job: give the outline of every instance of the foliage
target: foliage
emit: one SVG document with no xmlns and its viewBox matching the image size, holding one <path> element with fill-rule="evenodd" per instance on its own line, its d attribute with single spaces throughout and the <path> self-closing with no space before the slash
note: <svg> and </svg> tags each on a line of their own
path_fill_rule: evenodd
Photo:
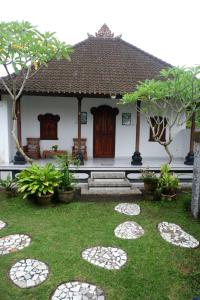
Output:
<svg viewBox="0 0 200 300">
<path fill-rule="evenodd" d="M 4 188 L 6 191 L 12 191 L 13 189 L 14 181 L 11 177 L 9 173 L 7 177 L 7 178 L 3 180 L 4 179 L 0 179 L 0 187 Z"/>
<path fill-rule="evenodd" d="M 167 164 L 163 164 L 165 165 L 161 166 L 161 172 L 158 182 L 156 193 L 160 195 L 162 194 L 167 195 L 171 195 L 175 194 L 179 186 L 179 180 L 175 174 L 171 173 L 170 166 Z"/>
<path fill-rule="evenodd" d="M 18 174 L 16 176 L 16 180 L 18 191 L 19 192 L 24 194 L 23 198 L 27 198 L 29 196 L 33 196 L 40 197 L 44 195 L 46 195 L 53 194 L 56 187 L 57 188 L 58 187 L 61 181 L 61 175 L 59 171 L 55 169 L 55 167 L 51 164 L 47 164 L 44 166 L 40 166 L 36 164 L 32 164 L 29 168 L 25 169 Z"/>
<path fill-rule="evenodd" d="M 57 160 L 58 166 L 60 170 L 61 174 L 61 181 L 59 187 L 60 190 L 63 191 L 68 191 L 73 189 L 74 187 L 74 177 L 73 173 L 69 170 L 69 166 L 72 164 L 76 165 L 78 168 L 79 164 L 79 161 L 73 158 L 70 153 L 66 152 L 66 153 L 61 155 L 57 155 Z"/>
<path fill-rule="evenodd" d="M 158 79 L 146 80 L 138 84 L 134 92 L 124 95 L 122 101 L 124 103 L 137 103 L 137 108 L 145 117 L 152 131 L 154 140 L 164 147 L 169 157 L 169 164 L 172 160 L 172 156 L 169 149 L 169 146 L 173 140 L 173 126 L 181 126 L 189 120 L 194 112 L 198 112 L 200 109 L 200 81 L 199 77 L 200 73 L 200 66 L 190 68 L 180 68 L 174 67 L 162 70 Z M 167 130 L 166 140 L 162 140 L 162 137 L 165 130 Z M 138 100 L 139 102 L 142 105 L 138 105 Z"/>
<path fill-rule="evenodd" d="M 57 151 L 58 149 L 58 145 L 53 145 L 52 148 L 53 151 Z"/>
<path fill-rule="evenodd" d="M 151 183 L 156 184 L 158 181 L 158 179 L 155 172 L 151 171 L 148 169 L 145 169 L 141 170 L 141 179 L 142 179 L 144 183 Z"/>
<path fill-rule="evenodd" d="M 13 125 L 12 134 L 17 148 L 27 161 L 32 162 L 32 161 L 24 152 L 18 140 L 16 132 L 17 126 L 17 122 L 16 105 L 17 101 L 22 94 L 23 90 L 28 79 L 34 76 L 42 67 L 46 67 L 51 59 L 69 59 L 72 52 L 72 48 L 63 42 L 61 42 L 56 38 L 54 33 L 47 32 L 43 33 L 39 32 L 36 27 L 35 27 L 28 22 L 0 22 L 0 71 L 4 70 L 7 76 L 7 77 L 0 76 L 0 82 L 11 98 L 13 103 L 12 112 Z"/>
</svg>

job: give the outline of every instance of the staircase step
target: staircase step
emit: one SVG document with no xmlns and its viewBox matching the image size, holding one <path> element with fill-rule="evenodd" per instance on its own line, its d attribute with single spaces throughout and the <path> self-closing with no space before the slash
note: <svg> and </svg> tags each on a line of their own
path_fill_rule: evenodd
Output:
<svg viewBox="0 0 200 300">
<path fill-rule="evenodd" d="M 91 178 L 94 179 L 124 179 L 125 177 L 125 172 L 91 172 Z"/>
<path fill-rule="evenodd" d="M 94 180 L 89 178 L 88 181 L 88 185 L 89 189 L 93 187 L 99 188 L 104 187 L 116 187 L 114 188 L 128 187 L 130 188 L 132 186 L 130 182 L 125 178 L 126 179 L 116 180 L 108 179 Z"/>
<path fill-rule="evenodd" d="M 81 194 L 84 195 L 119 195 L 117 196 L 124 195 L 141 195 L 141 191 L 137 188 L 135 188 L 135 187 L 131 189 L 129 188 L 110 188 L 106 187 L 108 188 L 99 188 L 81 189 Z"/>
</svg>

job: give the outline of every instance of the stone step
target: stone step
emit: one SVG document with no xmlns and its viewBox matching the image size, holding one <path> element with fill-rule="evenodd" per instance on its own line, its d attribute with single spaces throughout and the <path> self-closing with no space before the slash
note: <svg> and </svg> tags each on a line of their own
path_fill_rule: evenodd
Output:
<svg viewBox="0 0 200 300">
<path fill-rule="evenodd" d="M 124 179 L 125 177 L 125 172 L 91 172 L 91 178 L 94 179 Z"/>
<path fill-rule="evenodd" d="M 128 187 L 130 188 L 132 186 L 128 179 L 118 179 L 120 180 L 113 179 L 108 179 L 94 180 L 89 178 L 88 181 L 88 185 L 89 189 L 93 187 L 99 188 L 104 187 L 113 187 L 117 188 L 124 187 Z"/>
<path fill-rule="evenodd" d="M 131 189 L 126 187 L 122 188 L 111 188 L 105 187 L 107 188 L 92 188 L 88 189 L 82 188 L 81 191 L 81 195 L 119 195 L 117 196 L 124 195 L 141 195 L 141 191 L 137 188 L 135 187 Z"/>
</svg>

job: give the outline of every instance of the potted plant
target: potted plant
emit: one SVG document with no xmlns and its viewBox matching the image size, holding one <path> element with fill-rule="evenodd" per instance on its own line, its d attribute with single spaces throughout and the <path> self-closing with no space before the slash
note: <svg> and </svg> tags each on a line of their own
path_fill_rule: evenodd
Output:
<svg viewBox="0 0 200 300">
<path fill-rule="evenodd" d="M 38 203 L 44 205 L 48 205 L 51 201 L 54 194 L 55 190 L 59 185 L 61 181 L 61 173 L 57 170 L 55 168 L 52 164 L 47 164 L 44 166 L 40 166 L 36 164 L 32 164 L 30 167 L 22 171 L 18 174 L 16 176 L 16 180 L 18 192 L 20 192 L 24 194 L 23 198 L 31 197 L 35 197 L 36 198 Z"/>
<path fill-rule="evenodd" d="M 14 190 L 14 181 L 11 177 L 10 174 L 8 174 L 6 179 L 0 179 L 0 189 L 7 197 L 11 197 L 15 195 Z"/>
<path fill-rule="evenodd" d="M 74 188 L 75 183 L 74 182 L 74 175 L 69 169 L 70 164 L 74 164 L 77 166 L 79 165 L 79 161 L 75 159 L 72 158 L 71 153 L 70 155 L 67 151 L 65 154 L 59 155 L 56 158 L 61 175 L 61 179 L 58 190 L 58 195 L 59 201 L 63 202 L 68 203 L 72 200 L 73 200 L 74 194 L 75 189 Z"/>
<path fill-rule="evenodd" d="M 58 149 L 58 145 L 53 145 L 52 148 L 53 151 L 57 152 Z"/>
<path fill-rule="evenodd" d="M 166 200 L 170 201 L 176 197 L 178 186 L 179 188 L 179 180 L 175 174 L 170 172 L 170 166 L 168 165 L 163 165 L 161 168 L 161 174 L 158 180 L 158 183 L 156 191 L 157 195 L 159 195 L 160 196 L 162 200 Z"/>
<path fill-rule="evenodd" d="M 154 192 L 157 186 L 158 181 L 158 177 L 156 176 L 155 172 L 150 171 L 149 169 L 144 169 L 146 170 L 142 170 L 141 173 L 142 173 L 141 178 L 144 183 L 144 191 L 147 192 Z"/>
</svg>

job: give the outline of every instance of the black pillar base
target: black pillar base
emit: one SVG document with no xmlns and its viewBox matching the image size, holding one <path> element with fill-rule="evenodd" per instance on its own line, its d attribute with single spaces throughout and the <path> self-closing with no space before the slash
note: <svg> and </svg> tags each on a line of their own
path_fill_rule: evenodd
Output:
<svg viewBox="0 0 200 300">
<path fill-rule="evenodd" d="M 82 152 L 80 150 L 78 151 L 76 157 L 78 161 L 79 159 L 80 165 L 84 165 L 84 161 Z"/>
<path fill-rule="evenodd" d="M 25 159 L 19 151 L 17 151 L 15 156 L 14 157 L 14 165 L 25 165 L 27 163 Z"/>
<path fill-rule="evenodd" d="M 189 152 L 185 158 L 184 164 L 189 165 L 193 165 L 194 163 L 194 153 L 193 152 Z"/>
<path fill-rule="evenodd" d="M 142 158 L 140 154 L 140 152 L 136 151 L 135 151 L 132 157 L 132 159 L 131 164 L 134 165 L 142 165 Z"/>
</svg>

